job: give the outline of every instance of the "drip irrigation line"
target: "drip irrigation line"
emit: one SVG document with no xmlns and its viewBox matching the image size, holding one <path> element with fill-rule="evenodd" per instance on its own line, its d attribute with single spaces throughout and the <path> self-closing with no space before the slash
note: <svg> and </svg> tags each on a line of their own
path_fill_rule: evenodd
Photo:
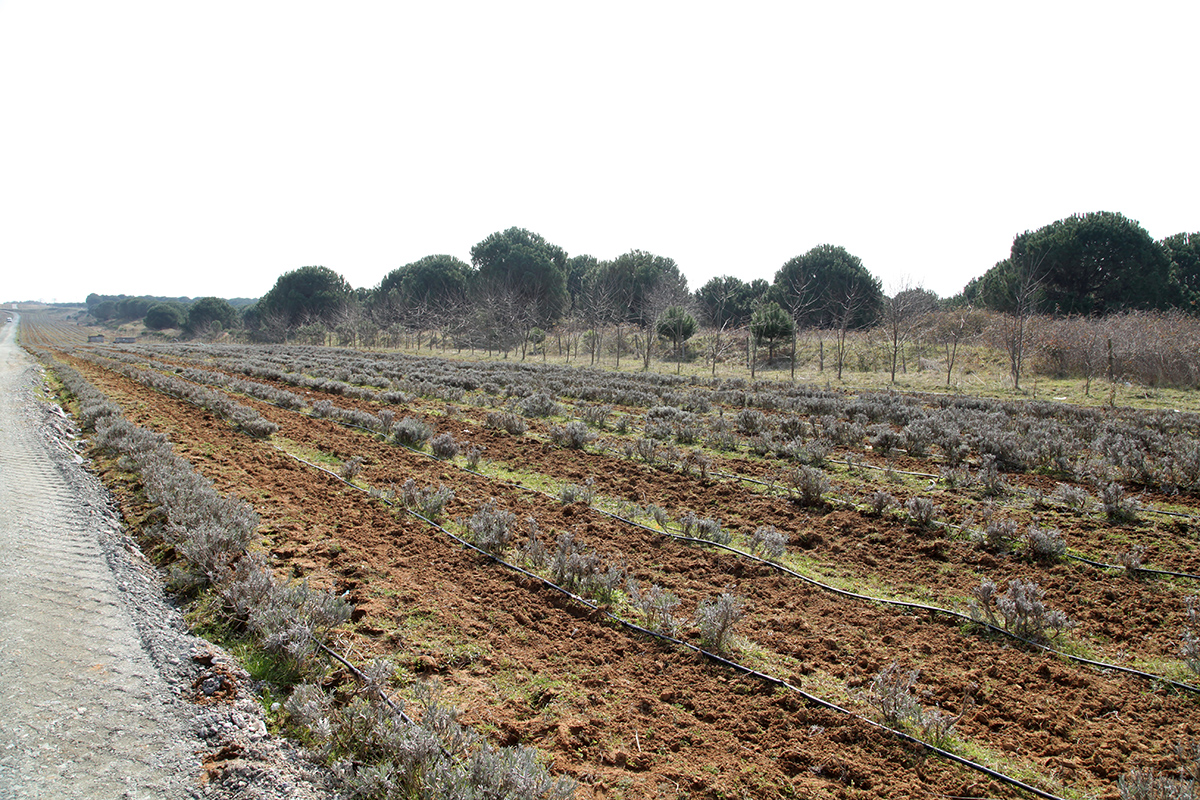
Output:
<svg viewBox="0 0 1200 800">
<path fill-rule="evenodd" d="M 1200 580 L 1200 575 L 1142 567 L 1130 568 L 1119 565 L 1108 564 L 1071 553 L 1065 553 L 1066 557 L 1075 560 L 1100 568 L 1127 571 L 1134 575 L 1148 575 L 1196 580 Z"/>
<path fill-rule="evenodd" d="M 1164 676 L 1072 654 L 1020 636 L 1001 627 L 954 610 L 920 603 L 866 595 L 839 588 L 805 575 L 780 564 L 736 548 L 709 540 L 685 536 L 654 528 L 645 524 L 593 506 L 594 511 L 640 529 L 686 543 L 714 547 L 767 566 L 835 595 L 862 601 L 946 616 L 959 621 L 974 624 L 1037 649 L 1080 664 L 1133 676 L 1195 694 L 1200 694 L 1200 686 L 1174 680 Z M 546 496 L 550 495 L 514 482 L 487 476 L 475 470 L 454 465 L 459 469 L 482 478 L 518 489 Z M 442 459 L 407 445 L 398 445 L 416 454 L 445 463 Z M 343 479 L 331 471 L 324 470 L 338 479 Z M 374 433 L 360 426 L 346 425 Z"/>
<path fill-rule="evenodd" d="M 885 466 L 880 466 L 864 462 L 852 462 L 849 458 L 842 460 L 830 458 L 830 463 L 843 464 L 850 470 L 856 467 L 878 471 L 887 471 L 896 474 L 940 480 L 940 475 L 916 471 L 899 470 Z M 1180 512 L 1157 509 L 1150 505 L 1141 509 L 1147 513 L 1198 521 L 1200 517 Z M 769 487 L 770 483 L 739 474 L 713 470 L 710 474 Z M 342 424 L 374 433 L 379 432 L 356 424 L 338 421 Z M 253 398 L 285 410 L 294 410 L 260 398 Z M 200 364 L 196 369 L 207 369 L 213 371 L 209 365 Z M 1189 577 L 1185 574 L 1168 573 L 1164 572 L 1159 574 Z M 306 388 L 297 383 L 286 381 L 282 382 L 301 388 Z M 614 447 L 605 448 L 608 452 L 617 453 Z M 258 377 L 244 371 L 240 369 L 241 373 L 254 377 Z M 221 389 L 229 390 L 228 386 L 220 386 Z M 1029 494 L 1025 490 L 1020 490 L 1022 494 Z M 101 348 L 106 350 L 111 348 Z"/>
<path fill-rule="evenodd" d="M 888 605 L 942 615 L 981 626 L 1035 648 L 1080 664 L 1127 674 L 1195 694 L 1200 694 L 1200 687 L 1144 671 L 1078 656 L 1019 636 L 1000 627 L 953 610 L 924 604 L 865 595 L 838 588 L 804 575 L 782 565 L 735 548 L 708 540 L 689 537 L 658 530 L 608 511 L 597 508 L 598 512 L 639 528 L 680 541 L 716 547 L 765 565 L 834 594 L 866 602 Z M 1146 573 L 1200 580 L 1200 576 L 1147 569 L 1143 569 Z M 461 543 L 498 561 L 502 560 L 449 532 L 444 531 Z M 380 432 L 352 423 L 331 420 L 348 427 L 375 434 Z M 351 484 L 329 470 L 289 454 L 288 455 L 325 472 L 346 483 Z M 1106 568 L 1116 567 L 1077 556 L 1069 556 L 1085 563 Z M 407 445 L 399 445 L 413 452 L 440 461 L 444 460 Z M 597 608 L 584 599 L 559 587 L 549 584 L 588 605 Z M 525 491 L 537 491 L 509 481 L 500 482 Z M 488 480 L 497 480 L 476 471 L 459 467 Z M 512 567 L 538 580 L 546 580 L 517 567 Z M 437 525 L 409 509 L 405 510 L 430 524 Z M 168 395 L 201 408 L 192 401 Z M 733 476 L 739 479 L 762 483 L 755 479 Z"/>
<path fill-rule="evenodd" d="M 466 540 L 437 523 L 412 509 L 403 508 L 409 515 L 424 522 L 463 546 L 512 571 L 529 578 L 581 604 L 621 627 L 688 650 L 710 661 L 794 693 L 814 705 L 841 714 L 914 745 L 1001 782 L 1047 800 L 1065 800 L 1060 796 L 1047 792 L 1011 776 L 959 755 L 900 730 L 884 725 L 810 693 L 782 679 L 727 658 L 686 641 L 642 626 L 624 619 L 604 609 L 600 605 L 580 596 L 549 580 L 502 558 Z M 285 455 L 316 469 L 364 493 L 370 492 L 350 483 L 331 471 L 279 448 Z M 391 501 L 381 498 L 389 506 L 396 507 Z"/>
</svg>

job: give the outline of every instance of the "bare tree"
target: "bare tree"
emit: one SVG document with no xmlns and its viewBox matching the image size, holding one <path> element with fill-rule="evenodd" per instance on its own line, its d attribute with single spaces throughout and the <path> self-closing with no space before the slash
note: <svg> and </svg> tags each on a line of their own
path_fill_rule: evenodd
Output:
<svg viewBox="0 0 1200 800">
<path fill-rule="evenodd" d="M 1004 289 L 1009 311 L 1002 328 L 1002 343 L 1009 359 L 1010 372 L 1015 390 L 1020 391 L 1020 380 L 1031 340 L 1032 326 L 1046 275 L 1044 267 L 1045 254 L 1028 253 L 1011 262 L 1012 272 Z"/>
<path fill-rule="evenodd" d="M 828 309 L 835 326 L 835 355 L 838 381 L 842 379 L 847 349 L 847 336 L 859 312 L 867 303 L 868 295 L 865 287 L 859 282 L 852 282 L 846 287 L 844 292 L 830 298 L 828 304 Z"/>
<path fill-rule="evenodd" d="M 935 295 L 918 286 L 916 287 L 905 281 L 897 289 L 891 297 L 885 299 L 883 320 L 888 335 L 891 382 L 895 383 L 897 370 L 903 350 L 915 333 L 921 321 L 936 308 L 937 300 Z"/>
<path fill-rule="evenodd" d="M 820 292 L 814 290 L 815 276 L 808 270 L 797 270 L 791 272 L 787 278 L 786 291 L 782 293 L 785 307 L 793 320 L 790 378 L 794 383 L 799 330 L 807 326 L 809 315 L 818 308 L 821 298 Z"/>
</svg>

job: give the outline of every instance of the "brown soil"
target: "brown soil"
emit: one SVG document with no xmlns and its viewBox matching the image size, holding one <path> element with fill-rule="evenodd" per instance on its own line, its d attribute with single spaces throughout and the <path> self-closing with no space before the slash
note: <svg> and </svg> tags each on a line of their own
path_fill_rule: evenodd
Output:
<svg viewBox="0 0 1200 800">
<path fill-rule="evenodd" d="M 219 419 L 81 360 L 71 363 L 124 408 L 133 421 L 168 434 L 178 450 L 219 486 L 254 503 L 278 571 L 348 592 L 358 610 L 342 644 L 359 655 L 390 655 L 416 673 L 437 677 L 471 723 L 503 742 L 531 744 L 550 754 L 555 770 L 575 776 L 592 796 L 835 796 L 840 797 L 1009 796 L 1015 791 L 846 716 L 810 705 L 796 695 L 615 626 L 584 606 L 488 562 L 424 523 L 396 513 L 331 476 L 300 464 L 271 445 L 235 433 Z M 422 487 L 444 483 L 456 492 L 447 516 L 466 517 L 486 501 L 536 520 L 548 548 L 562 531 L 627 564 L 630 574 L 674 591 L 684 602 L 678 613 L 691 617 L 698 602 L 731 587 L 750 604 L 738 658 L 758 658 L 758 666 L 821 697 L 840 697 L 864 714 L 870 710 L 853 696 L 889 663 L 920 669 L 921 703 L 957 711 L 967 696 L 973 704 L 957 727 L 962 738 L 1083 793 L 1114 798 L 1117 776 L 1134 766 L 1169 765 L 1173 744 L 1200 734 L 1200 707 L 1194 699 L 1135 678 L 1090 669 L 970 631 L 957 623 L 836 596 L 729 553 L 684 545 L 595 512 L 476 475 L 337 425 L 241 398 L 281 426 L 279 436 L 339 458 L 364 457 L 363 482 L 382 488 L 412 478 Z M 772 523 L 825 573 L 959 606 L 982 577 L 1036 579 L 1052 606 L 1065 609 L 1081 623 L 1076 633 L 1100 658 L 1176 659 L 1186 588 L 1167 581 L 1135 581 L 1071 562 L 1047 566 L 989 554 L 945 534 L 911 529 L 896 517 L 871 517 L 852 510 L 806 510 L 728 479 L 707 481 L 630 462 L 610 453 L 558 450 L 531 436 L 515 437 L 482 428 L 480 413 L 435 420 L 459 440 L 485 448 L 485 458 L 575 482 L 594 479 L 601 494 L 722 519 L 726 527 L 747 532 Z M 1192 524 L 1114 528 L 1091 518 L 1056 518 L 1072 546 L 1098 554 L 1139 540 L 1151 545 L 1149 565 L 1199 566 L 1189 547 Z M 720 468 L 751 475 L 759 461 L 727 458 Z M 970 506 L 960 497 L 946 496 L 944 507 Z M 379 406 L 331 396 L 336 405 Z M 915 461 L 899 468 L 933 471 L 930 464 Z"/>
</svg>

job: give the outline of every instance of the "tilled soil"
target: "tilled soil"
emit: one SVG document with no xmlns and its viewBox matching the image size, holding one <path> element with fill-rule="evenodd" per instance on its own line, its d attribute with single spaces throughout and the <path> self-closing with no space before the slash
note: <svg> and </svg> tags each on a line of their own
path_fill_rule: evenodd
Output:
<svg viewBox="0 0 1200 800">
<path fill-rule="evenodd" d="M 357 626 L 345 643 L 359 652 L 390 655 L 417 672 L 440 679 L 472 722 L 505 743 L 530 743 L 551 754 L 555 769 L 576 776 L 594 796 L 925 796 L 1004 796 L 1013 790 L 919 751 L 861 722 L 805 703 L 800 697 L 615 627 L 589 609 L 487 562 L 423 523 L 396 514 L 332 477 L 298 463 L 267 443 L 252 441 L 210 415 L 85 362 L 74 363 L 139 423 L 164 431 L 209 478 L 255 504 L 278 569 L 351 593 Z M 788 680 L 821 695 L 833 682 L 856 691 L 891 661 L 920 669 L 924 703 L 957 710 L 965 697 L 973 703 L 958 727 L 964 738 L 1085 793 L 1114 797 L 1116 777 L 1132 766 L 1166 765 L 1172 744 L 1200 732 L 1196 701 L 1140 679 L 1101 672 L 965 631 L 945 621 L 831 596 L 767 568 L 721 553 L 682 546 L 579 506 L 566 506 L 377 441 L 367 434 L 242 399 L 281 425 L 280 436 L 340 458 L 365 457 L 364 479 L 378 487 L 412 478 L 425 487 L 444 482 L 457 493 L 448 514 L 467 515 L 488 499 L 538 524 L 547 537 L 567 530 L 611 557 L 622 556 L 633 574 L 684 596 L 683 614 L 728 585 L 750 601 L 752 614 L 740 633 Z M 993 557 L 890 521 L 847 511 L 803 510 L 727 481 L 706 483 L 599 454 L 560 451 L 530 439 L 481 431 L 475 420 L 450 423 L 456 438 L 487 446 L 487 457 L 573 480 L 593 477 L 603 493 L 721 516 L 739 527 L 772 522 L 798 546 L 855 575 L 873 575 L 887 585 L 963 595 L 984 575 L 1035 575 L 1056 601 L 1075 601 L 1088 635 L 1151 656 L 1177 643 L 1176 589 L 1116 580 L 1066 565 L 1047 568 Z"/>
</svg>

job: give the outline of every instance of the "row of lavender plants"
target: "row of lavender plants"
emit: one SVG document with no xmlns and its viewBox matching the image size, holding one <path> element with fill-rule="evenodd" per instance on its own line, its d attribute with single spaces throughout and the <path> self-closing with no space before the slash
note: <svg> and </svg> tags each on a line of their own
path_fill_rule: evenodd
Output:
<svg viewBox="0 0 1200 800">
<path fill-rule="evenodd" d="M 722 451 L 742 445 L 761 453 L 804 454 L 824 448 L 866 449 L 881 455 L 904 452 L 921 459 L 938 453 L 948 468 L 989 455 L 1002 471 L 1033 471 L 1100 482 L 1122 480 L 1170 494 L 1200 492 L 1200 415 L 1194 413 L 1085 408 L 1044 401 L 1003 401 L 983 398 L 870 392 L 852 395 L 778 382 L 706 379 L 652 374 L 623 374 L 521 363 L 466 363 L 430 357 L 376 354 L 312 347 L 273 347 L 166 345 L 132 349 L 147 359 L 156 354 L 211 364 L 252 377 L 284 381 L 301 388 L 401 405 L 418 395 L 455 403 L 470 398 L 480 405 L 510 404 L 517 412 L 535 396 L 577 399 L 576 414 L 586 420 L 593 405 L 672 410 L 648 415 L 646 433 L 652 438 L 676 437 L 682 443 L 701 442 Z"/>
<path fill-rule="evenodd" d="M 166 436 L 136 426 L 121 415 L 121 410 L 75 370 L 42 351 L 41 356 L 79 403 L 79 419 L 93 434 L 98 451 L 120 458 L 138 475 L 155 521 L 145 532 L 180 558 L 171 565 L 171 584 L 180 591 L 212 590 L 222 603 L 222 615 L 234 629 L 250 634 L 262 649 L 283 659 L 293 674 L 312 677 L 297 684 L 285 704 L 289 717 L 333 768 L 349 796 L 365 798 L 408 797 L 471 800 L 481 798 L 564 800 L 574 796 L 575 782 L 551 775 L 532 748 L 496 747 L 456 721 L 456 712 L 426 687 L 417 691 L 420 720 L 415 723 L 385 695 L 392 668 L 386 661 L 370 665 L 364 687 L 345 703 L 323 689 L 315 663 L 318 652 L 333 630 L 350 618 L 351 607 L 341 596 L 311 588 L 307 583 L 277 583 L 262 551 L 252 547 L 260 519 L 248 503 L 221 494 L 185 460 L 175 454 Z M 226 408 L 215 393 L 156 372 L 120 369 L 143 384 L 214 410 Z"/>
</svg>

